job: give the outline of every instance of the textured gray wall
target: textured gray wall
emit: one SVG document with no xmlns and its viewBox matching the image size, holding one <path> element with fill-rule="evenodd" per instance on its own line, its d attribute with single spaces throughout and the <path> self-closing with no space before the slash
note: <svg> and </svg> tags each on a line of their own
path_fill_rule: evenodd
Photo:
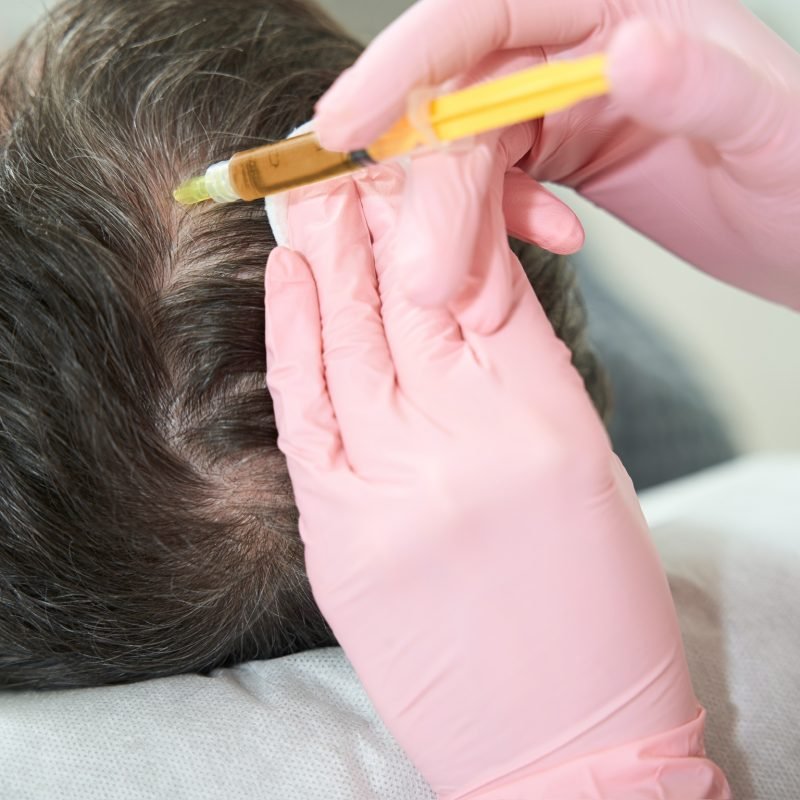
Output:
<svg viewBox="0 0 800 800">
<path fill-rule="evenodd" d="M 368 41 L 406 8 L 412 4 L 412 0 L 317 0 L 325 8 L 349 30 L 364 42 Z"/>
</svg>

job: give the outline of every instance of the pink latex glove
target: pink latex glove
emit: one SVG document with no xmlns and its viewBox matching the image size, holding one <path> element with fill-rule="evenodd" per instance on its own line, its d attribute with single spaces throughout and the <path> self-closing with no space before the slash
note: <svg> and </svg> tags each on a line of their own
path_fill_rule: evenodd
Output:
<svg viewBox="0 0 800 800">
<path fill-rule="evenodd" d="M 479 291 L 457 311 L 413 305 L 404 292 L 407 270 L 397 224 L 404 189 L 401 170 L 385 166 L 364 177 L 299 190 L 288 197 L 288 245 L 272 251 L 266 271 L 266 321 L 269 388 L 300 514 L 308 574 L 317 601 L 385 722 L 441 799 L 511 800 L 599 798 L 729 798 L 725 777 L 702 753 L 703 710 L 693 695 L 670 593 L 630 481 L 615 455 L 565 346 L 557 339 L 507 241 L 500 199 L 506 163 L 481 144 L 475 151 L 491 167 L 477 255 L 510 277 L 510 313 L 491 335 L 472 334 L 461 322 L 488 298 Z"/>
<path fill-rule="evenodd" d="M 411 87 L 438 84 L 456 75 L 461 83 L 506 69 L 509 59 L 545 60 L 571 58 L 599 51 L 609 52 L 612 94 L 527 125 L 530 149 L 507 166 L 518 165 L 537 181 L 551 181 L 569 186 L 680 256 L 725 281 L 787 305 L 800 309 L 800 147 L 800 56 L 735 0 L 421 0 L 380 35 L 317 105 L 316 126 L 325 147 L 338 150 L 366 146 L 405 111 L 406 98 Z M 572 212 L 535 183 L 516 173 L 506 189 L 506 209 L 511 232 L 563 253 L 580 248 L 583 234 Z M 441 176 L 419 173 L 409 228 L 419 228 L 429 239 L 420 249 L 450 253 L 462 234 L 443 211 L 446 197 L 465 191 L 482 191 L 453 174 L 445 186 Z M 460 292 L 468 265 L 451 261 L 439 274 L 428 270 L 410 290 L 416 298 L 451 298 Z M 489 318 L 499 318 L 506 310 L 501 296 Z M 550 229 L 549 242 L 541 242 L 542 231 Z"/>
</svg>

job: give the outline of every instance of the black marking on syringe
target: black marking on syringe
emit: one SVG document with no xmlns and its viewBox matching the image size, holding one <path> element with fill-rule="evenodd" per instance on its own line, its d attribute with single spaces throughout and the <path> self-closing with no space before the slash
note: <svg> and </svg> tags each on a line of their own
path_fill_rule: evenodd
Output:
<svg viewBox="0 0 800 800">
<path fill-rule="evenodd" d="M 369 154 L 366 149 L 360 149 L 358 150 L 350 151 L 348 154 L 350 159 L 357 164 L 366 167 L 377 163 Z"/>
</svg>

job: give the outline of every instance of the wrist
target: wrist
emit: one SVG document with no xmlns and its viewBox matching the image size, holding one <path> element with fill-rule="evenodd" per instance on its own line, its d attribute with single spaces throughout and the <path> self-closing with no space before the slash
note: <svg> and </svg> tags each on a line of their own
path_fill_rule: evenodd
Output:
<svg viewBox="0 0 800 800">
<path fill-rule="evenodd" d="M 521 768 L 476 788 L 439 795 L 439 800 L 579 800 L 628 800 L 632 798 L 670 800 L 730 800 L 731 792 L 726 779 L 720 768 L 706 757 L 703 739 L 705 710 L 698 706 L 697 715 L 690 721 L 674 729 L 639 740 L 592 753 L 543 770 L 533 764 Z"/>
</svg>

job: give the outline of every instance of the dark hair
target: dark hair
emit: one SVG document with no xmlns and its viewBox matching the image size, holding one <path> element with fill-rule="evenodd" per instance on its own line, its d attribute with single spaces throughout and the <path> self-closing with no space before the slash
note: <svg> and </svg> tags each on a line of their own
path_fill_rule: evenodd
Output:
<svg viewBox="0 0 800 800">
<path fill-rule="evenodd" d="M 75 0 L 62 4 L 6 58 L 0 90 L 0 558 L 0 687 L 73 687 L 137 680 L 211 668 L 336 643 L 309 593 L 297 528 L 297 515 L 265 384 L 263 269 L 273 242 L 261 204 L 205 205 L 184 211 L 171 201 L 177 182 L 242 148 L 281 138 L 311 116 L 315 101 L 360 48 L 317 9 L 299 0 Z M 557 330 L 570 346 L 599 407 L 605 405 L 605 384 L 585 340 L 584 319 L 572 274 L 562 260 L 528 247 L 522 257 Z"/>
</svg>

